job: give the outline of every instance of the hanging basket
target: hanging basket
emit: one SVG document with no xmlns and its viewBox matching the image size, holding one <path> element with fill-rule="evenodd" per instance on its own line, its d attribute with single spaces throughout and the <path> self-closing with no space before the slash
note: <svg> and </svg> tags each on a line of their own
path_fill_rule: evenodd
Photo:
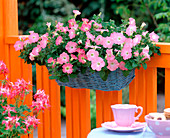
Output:
<svg viewBox="0 0 170 138">
<path fill-rule="evenodd" d="M 113 91 L 118 90 L 118 91 L 124 88 L 125 87 L 134 79 L 135 75 L 135 69 L 133 69 L 127 77 L 125 77 L 120 69 L 118 68 L 117 70 L 110 72 L 106 81 L 103 81 L 100 77 L 98 72 L 92 73 L 91 72 L 87 70 L 86 73 L 82 74 L 77 74 L 79 75 L 75 78 L 69 78 L 69 82 L 65 83 L 62 82 L 58 80 L 56 80 L 58 84 L 58 85 L 62 86 L 66 86 L 74 88 L 83 88 L 99 90 L 106 91 Z"/>
</svg>

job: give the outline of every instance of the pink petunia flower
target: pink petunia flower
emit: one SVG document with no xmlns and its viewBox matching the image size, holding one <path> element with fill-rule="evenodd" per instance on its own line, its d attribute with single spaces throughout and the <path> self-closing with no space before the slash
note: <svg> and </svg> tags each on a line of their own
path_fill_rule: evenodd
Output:
<svg viewBox="0 0 170 138">
<path fill-rule="evenodd" d="M 81 27 L 81 30 L 84 32 L 86 32 L 90 30 L 91 26 L 91 25 L 84 23 L 83 23 Z"/>
<path fill-rule="evenodd" d="M 106 66 L 105 65 L 105 64 L 104 60 L 100 57 L 98 57 L 94 60 L 92 60 L 91 68 L 94 70 L 101 71 L 102 67 Z"/>
<path fill-rule="evenodd" d="M 125 41 L 124 47 L 127 47 L 132 48 L 133 46 L 133 40 L 130 38 L 126 38 Z"/>
<path fill-rule="evenodd" d="M 78 44 L 82 44 L 82 40 L 80 40 L 79 39 Z"/>
<path fill-rule="evenodd" d="M 109 31 L 108 29 L 102 29 L 98 28 L 100 29 L 94 29 L 98 32 L 101 32 L 102 33 L 106 31 L 106 32 L 110 32 Z"/>
<path fill-rule="evenodd" d="M 70 29 L 69 31 L 69 35 L 70 39 L 72 39 L 76 36 L 75 31 L 74 29 Z"/>
<path fill-rule="evenodd" d="M 87 53 L 86 55 L 88 60 L 91 61 L 98 57 L 99 56 L 99 52 L 93 49 L 90 49 Z"/>
<path fill-rule="evenodd" d="M 75 19 L 71 19 L 67 22 L 69 23 L 69 28 L 73 27 L 76 23 Z"/>
<path fill-rule="evenodd" d="M 29 41 L 30 43 L 34 43 L 38 41 L 39 39 L 39 34 L 37 33 L 31 33 L 29 36 Z"/>
<path fill-rule="evenodd" d="M 107 68 L 111 71 L 115 71 L 119 66 L 119 64 L 117 60 L 115 59 L 111 60 L 110 61 L 109 59 Z"/>
<path fill-rule="evenodd" d="M 40 44 L 41 48 L 45 48 L 47 44 L 48 39 L 46 40 L 44 39 L 40 41 Z"/>
<path fill-rule="evenodd" d="M 133 46 L 135 46 L 140 43 L 141 39 L 142 39 L 141 35 L 135 35 L 135 38 L 133 40 Z"/>
<path fill-rule="evenodd" d="M 129 18 L 129 24 L 135 26 L 136 24 L 135 19 L 133 18 Z"/>
<path fill-rule="evenodd" d="M 46 24 L 49 29 L 51 25 L 51 22 L 47 22 Z"/>
<path fill-rule="evenodd" d="M 86 49 L 91 46 L 90 40 L 88 38 L 85 43 L 85 49 Z"/>
<path fill-rule="evenodd" d="M 104 38 L 100 35 L 98 35 L 95 40 L 96 44 L 98 45 L 102 44 L 100 45 L 103 45 Z"/>
<path fill-rule="evenodd" d="M 86 56 L 85 54 L 82 54 L 78 55 L 78 57 L 79 62 L 81 62 L 83 64 L 87 63 L 86 62 L 87 57 Z"/>
<path fill-rule="evenodd" d="M 61 28 L 62 28 L 64 24 L 59 22 L 58 22 L 56 26 L 54 26 L 58 29 L 56 30 L 61 30 Z"/>
<path fill-rule="evenodd" d="M 112 48 L 113 43 L 114 43 L 111 37 L 105 37 L 103 40 L 103 47 L 106 48 Z"/>
<path fill-rule="evenodd" d="M 84 18 L 82 18 L 83 23 L 88 24 L 89 20 L 90 19 Z"/>
<path fill-rule="evenodd" d="M 127 70 L 129 69 L 125 68 L 125 62 L 121 61 L 119 64 L 119 68 L 122 70 Z"/>
<path fill-rule="evenodd" d="M 66 46 L 65 48 L 69 53 L 73 53 L 76 52 L 77 48 L 77 43 L 75 42 L 69 41 Z"/>
<path fill-rule="evenodd" d="M 61 30 L 61 32 L 67 33 L 65 32 L 69 31 L 68 27 L 62 27 Z"/>
<path fill-rule="evenodd" d="M 56 40 L 56 45 L 60 45 L 62 41 L 63 38 L 60 36 L 58 36 Z"/>
<path fill-rule="evenodd" d="M 158 42 L 159 36 L 158 35 L 154 33 L 154 30 L 153 32 L 149 34 L 150 40 L 156 42 Z"/>
<path fill-rule="evenodd" d="M 143 34 L 144 38 L 149 31 L 144 31 L 146 32 L 142 32 L 142 36 Z"/>
<path fill-rule="evenodd" d="M 76 52 L 78 52 L 78 54 L 85 54 L 85 50 L 83 49 L 77 48 Z"/>
<path fill-rule="evenodd" d="M 57 58 L 57 62 L 60 64 L 66 63 L 69 62 L 69 55 L 67 53 L 63 52 L 62 55 L 61 53 L 59 58 Z"/>
<path fill-rule="evenodd" d="M 15 50 L 18 51 L 18 50 L 22 50 L 24 45 L 24 42 L 20 41 L 16 41 L 16 43 L 14 45 Z"/>
<path fill-rule="evenodd" d="M 106 60 L 111 60 L 115 59 L 115 56 L 113 54 L 113 49 L 107 49 L 106 52 L 107 53 L 106 56 Z"/>
<path fill-rule="evenodd" d="M 113 33 L 112 37 L 113 37 L 114 40 L 113 40 L 115 44 L 118 44 L 119 45 L 124 43 L 126 38 L 122 33 Z"/>
<path fill-rule="evenodd" d="M 139 56 L 139 52 L 137 51 L 135 51 L 134 54 L 135 57 L 138 57 Z"/>
<path fill-rule="evenodd" d="M 86 33 L 87 38 L 92 40 L 93 42 L 95 38 L 94 34 L 93 36 L 89 31 L 87 32 Z"/>
<path fill-rule="evenodd" d="M 132 52 L 131 48 L 125 47 L 124 47 L 121 52 L 121 56 L 122 56 L 124 60 L 126 60 L 132 57 L 132 53 L 130 52 Z"/>
<path fill-rule="evenodd" d="M 136 26 L 134 25 L 129 25 L 126 30 L 126 34 L 129 36 L 131 36 L 135 31 L 136 33 Z"/>
<path fill-rule="evenodd" d="M 48 63 L 52 63 L 52 67 L 54 68 L 55 67 L 56 59 L 53 59 L 51 56 L 48 60 Z"/>
<path fill-rule="evenodd" d="M 31 53 L 35 56 L 38 56 L 40 51 L 41 51 L 41 46 L 39 45 L 36 47 L 34 47 Z"/>
<path fill-rule="evenodd" d="M 62 68 L 64 69 L 62 69 L 64 73 L 71 74 L 73 71 L 73 65 L 71 63 L 67 63 L 63 65 Z"/>
<path fill-rule="evenodd" d="M 80 15 L 81 13 L 81 12 L 77 10 L 73 10 L 73 13 L 76 15 Z"/>
<path fill-rule="evenodd" d="M 76 57 L 78 56 L 76 56 L 73 54 L 71 54 L 71 58 L 75 60 L 79 59 Z"/>
</svg>

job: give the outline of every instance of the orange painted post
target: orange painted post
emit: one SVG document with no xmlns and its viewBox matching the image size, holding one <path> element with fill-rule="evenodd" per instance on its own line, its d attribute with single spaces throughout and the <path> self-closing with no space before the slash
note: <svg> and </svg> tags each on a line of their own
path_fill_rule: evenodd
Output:
<svg viewBox="0 0 170 138">
<path fill-rule="evenodd" d="M 118 91 L 111 91 L 111 104 L 109 105 L 120 104 L 122 103 L 122 90 Z M 109 106 L 111 116 L 111 120 L 114 120 L 113 113 L 111 109 L 111 106 Z"/>
<path fill-rule="evenodd" d="M 66 106 L 66 132 L 67 138 L 73 138 L 73 125 L 72 122 L 73 124 L 72 116 L 73 118 L 72 113 L 72 106 L 73 108 L 72 101 L 72 88 L 68 87 L 65 87 L 65 92 Z"/>
<path fill-rule="evenodd" d="M 140 118 L 139 117 L 139 121 L 144 121 L 144 117 L 146 113 L 146 89 L 145 74 L 145 70 L 142 68 L 140 68 L 138 74 L 138 76 L 136 76 L 138 81 L 137 97 L 137 104 L 138 106 L 142 106 L 143 108 L 143 112 Z"/>
<path fill-rule="evenodd" d="M 170 98 L 169 100 L 170 94 L 170 68 L 165 68 L 165 108 L 170 108 Z"/>
<path fill-rule="evenodd" d="M 51 138 L 60 138 L 61 136 L 61 116 L 60 101 L 60 86 L 58 85 L 57 84 L 55 80 L 50 80 L 50 103 L 51 107 L 50 108 L 51 114 L 50 118 L 51 116 Z"/>
<path fill-rule="evenodd" d="M 79 93 L 81 92 L 81 89 L 78 89 L 72 88 L 71 93 L 72 91 L 72 113 L 73 117 L 72 120 L 73 118 L 72 124 L 73 122 L 73 131 L 72 129 L 73 133 L 73 138 L 79 138 L 81 134 L 80 133 L 80 103 L 79 101 L 80 97 Z"/>
<path fill-rule="evenodd" d="M 101 127 L 101 123 L 105 122 L 104 121 L 104 116 L 103 112 L 104 108 L 103 101 L 104 95 L 104 91 L 98 90 L 96 90 L 96 127 Z"/>
<path fill-rule="evenodd" d="M 137 74 L 138 76 L 138 69 L 136 69 L 135 72 L 135 77 L 129 85 L 129 104 L 136 104 L 137 100 L 136 102 L 137 96 L 137 87 L 138 83 L 136 82 L 138 82 L 137 78 L 138 80 Z"/>
<path fill-rule="evenodd" d="M 157 68 L 149 68 L 151 67 L 147 68 L 145 72 L 146 72 L 146 77 L 145 75 L 146 79 L 146 110 L 147 108 L 146 113 L 147 114 L 151 112 L 156 112 L 157 110 Z"/>
<path fill-rule="evenodd" d="M 79 101 L 80 103 L 80 134 L 81 134 L 80 138 L 87 138 L 87 136 L 91 129 L 91 125 L 90 112 L 90 90 L 88 89 L 82 89 L 79 91 L 80 97 Z"/>
<path fill-rule="evenodd" d="M 43 118 L 44 122 L 43 124 L 44 126 L 44 137 L 47 138 L 51 138 L 50 131 L 51 130 L 50 125 L 50 120 L 51 122 L 50 117 L 50 110 L 45 110 L 44 113 L 44 117 L 43 115 L 44 119 Z M 46 66 L 41 67 L 43 68 L 43 88 L 46 94 L 49 95 L 49 88 L 50 90 L 49 86 L 48 71 L 46 67 Z"/>
<path fill-rule="evenodd" d="M 5 40 L 4 31 L 4 0 L 0 0 L 0 60 L 3 60 L 4 62 L 5 58 L 5 43 L 4 38 Z"/>
<path fill-rule="evenodd" d="M 42 89 L 43 84 L 42 79 L 43 81 L 43 74 L 42 67 L 37 64 L 36 65 L 36 78 L 37 90 L 40 89 Z M 43 117 L 43 113 L 42 112 L 38 115 L 38 119 L 40 119 L 40 124 L 38 126 L 38 138 L 44 138 L 44 129 L 43 124 L 44 124 L 43 120 L 44 122 Z"/>
</svg>

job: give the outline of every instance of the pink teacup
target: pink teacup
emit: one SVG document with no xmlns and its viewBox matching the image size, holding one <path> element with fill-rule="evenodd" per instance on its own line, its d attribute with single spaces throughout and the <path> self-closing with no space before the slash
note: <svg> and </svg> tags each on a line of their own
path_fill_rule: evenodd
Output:
<svg viewBox="0 0 170 138">
<path fill-rule="evenodd" d="M 111 106 L 113 113 L 115 122 L 118 126 L 127 127 L 132 125 L 135 121 L 136 120 L 138 120 L 141 115 L 143 111 L 143 108 L 140 106 L 133 105 L 129 104 L 114 104 L 116 105 L 111 105 Z M 138 109 L 142 110 L 141 111 L 137 117 L 135 117 L 135 112 L 138 112 Z"/>
</svg>

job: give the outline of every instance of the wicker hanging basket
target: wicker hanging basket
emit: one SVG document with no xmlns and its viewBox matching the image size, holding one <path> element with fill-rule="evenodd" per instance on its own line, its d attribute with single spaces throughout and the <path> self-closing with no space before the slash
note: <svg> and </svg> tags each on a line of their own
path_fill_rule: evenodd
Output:
<svg viewBox="0 0 170 138">
<path fill-rule="evenodd" d="M 107 80 L 105 81 L 103 81 L 100 77 L 98 72 L 92 73 L 91 72 L 87 70 L 85 74 L 77 74 L 79 75 L 75 78 L 69 78 L 69 82 L 65 83 L 62 82 L 58 80 L 56 80 L 58 84 L 58 85 L 62 86 L 66 86 L 74 88 L 83 88 L 99 90 L 106 91 L 113 91 L 118 90 L 118 91 L 124 88 L 125 87 L 134 79 L 135 75 L 135 69 L 133 69 L 127 77 L 125 77 L 120 69 L 118 69 L 116 70 L 111 72 L 108 76 Z"/>
</svg>

